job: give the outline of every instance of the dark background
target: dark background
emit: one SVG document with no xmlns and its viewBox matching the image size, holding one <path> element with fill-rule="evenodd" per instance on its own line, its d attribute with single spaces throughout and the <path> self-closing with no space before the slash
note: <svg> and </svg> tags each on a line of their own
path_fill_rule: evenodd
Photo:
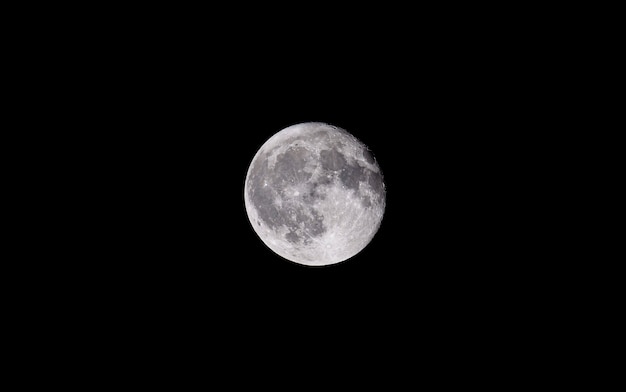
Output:
<svg viewBox="0 0 626 392">
<path fill-rule="evenodd" d="M 157 264 L 166 270 L 155 273 L 162 278 L 199 279 L 210 275 L 223 282 L 244 280 L 241 293 L 265 291 L 247 289 L 259 285 L 275 291 L 302 278 L 302 296 L 334 295 L 335 290 L 351 292 L 349 281 L 386 280 L 388 289 L 408 291 L 405 301 L 418 286 L 412 279 L 425 279 L 423 284 L 435 289 L 444 284 L 448 293 L 474 292 L 473 282 L 497 284 L 488 277 L 503 265 L 497 258 L 516 258 L 517 249 L 503 247 L 509 239 L 510 215 L 521 207 L 506 204 L 510 196 L 519 196 L 513 180 L 517 167 L 509 165 L 522 139 L 530 135 L 524 124 L 525 99 L 520 91 L 525 75 L 501 47 L 511 43 L 495 41 L 490 45 L 460 33 L 448 38 L 443 31 L 434 41 L 404 32 L 315 34 L 281 42 L 282 33 L 220 37 L 217 33 L 194 37 L 192 32 L 180 35 L 168 31 L 162 38 L 124 36 L 109 56 L 98 52 L 87 68 L 85 90 L 99 92 L 84 120 L 99 130 L 86 136 L 105 158 L 101 165 L 112 191 L 112 213 L 118 218 L 119 230 L 130 238 L 121 241 L 137 259 L 130 266 L 142 275 L 145 265 Z M 335 267 L 314 269 L 300 267 L 277 257 L 260 242 L 248 224 L 242 199 L 243 182 L 250 161 L 263 142 L 284 127 L 303 121 L 322 121 L 347 129 L 371 148 L 383 170 L 388 192 L 387 209 L 381 229 L 370 246 L 352 260 Z M 326 286 L 325 293 L 315 293 L 318 286 Z"/>
<path fill-rule="evenodd" d="M 468 18 L 464 10 L 352 14 L 259 18 L 249 9 L 247 20 L 214 12 L 155 13 L 144 10 L 117 12 L 114 18 L 82 18 L 75 24 L 57 26 L 67 34 L 39 37 L 47 73 L 40 78 L 44 93 L 36 97 L 55 108 L 42 116 L 57 129 L 46 137 L 64 148 L 56 155 L 63 168 L 48 169 L 55 180 L 51 186 L 64 208 L 55 207 L 61 224 L 52 228 L 64 238 L 50 246 L 62 253 L 63 262 L 47 268 L 67 282 L 56 287 L 68 296 L 60 303 L 90 328 L 105 331 L 103 345 L 131 344 L 152 353 L 195 347 L 204 352 L 217 350 L 223 363 L 237 363 L 241 351 L 262 362 L 264 353 L 274 352 L 287 362 L 305 352 L 326 357 L 329 368 L 348 360 L 379 363 L 405 350 L 405 356 L 427 351 L 426 362 L 437 363 L 452 351 L 463 360 L 486 350 L 495 358 L 514 347 L 532 344 L 536 324 L 528 314 L 551 313 L 552 306 L 540 298 L 554 271 L 546 267 L 538 245 L 551 239 L 534 228 L 534 203 L 545 195 L 525 185 L 545 142 L 542 115 L 550 109 L 551 87 L 539 86 L 540 75 L 552 72 L 545 56 L 535 56 L 546 47 L 533 45 L 526 29 L 516 29 L 514 15 L 504 12 L 502 18 Z M 248 222 L 242 197 L 246 170 L 258 148 L 275 133 L 288 126 L 305 121 L 323 121 L 348 130 L 371 149 L 383 172 L 387 191 L 387 208 L 379 231 L 363 252 L 337 265 L 316 268 L 300 266 L 276 255 L 260 241 Z M 215 348 L 225 341 L 227 349 Z"/>
</svg>

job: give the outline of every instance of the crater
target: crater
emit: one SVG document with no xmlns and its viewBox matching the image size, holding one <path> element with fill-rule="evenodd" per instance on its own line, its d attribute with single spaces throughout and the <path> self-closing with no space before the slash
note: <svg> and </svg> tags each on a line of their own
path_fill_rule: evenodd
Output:
<svg viewBox="0 0 626 392">
<path fill-rule="evenodd" d="M 373 156 L 370 151 L 366 148 L 362 150 L 362 153 L 364 160 L 370 164 L 374 164 L 375 162 L 375 160 Z"/>
</svg>

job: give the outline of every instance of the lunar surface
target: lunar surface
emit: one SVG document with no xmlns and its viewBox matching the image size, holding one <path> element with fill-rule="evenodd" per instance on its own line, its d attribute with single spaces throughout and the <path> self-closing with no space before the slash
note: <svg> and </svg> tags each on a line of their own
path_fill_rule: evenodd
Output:
<svg viewBox="0 0 626 392">
<path fill-rule="evenodd" d="M 304 265 L 319 266 L 337 263 L 351 258 L 368 245 L 378 230 L 385 210 L 385 187 L 381 170 L 373 156 L 365 145 L 345 130 L 325 123 L 301 123 L 286 128 L 277 133 L 264 143 L 252 160 L 245 179 L 244 192 L 245 207 L 251 224 L 258 236 L 272 251 L 286 259 Z"/>
</svg>

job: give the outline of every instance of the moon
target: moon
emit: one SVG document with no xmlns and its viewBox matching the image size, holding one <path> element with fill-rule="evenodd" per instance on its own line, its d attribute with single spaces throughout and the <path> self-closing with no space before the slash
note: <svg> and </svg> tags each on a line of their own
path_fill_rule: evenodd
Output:
<svg viewBox="0 0 626 392">
<path fill-rule="evenodd" d="M 309 266 L 322 266 L 342 262 L 356 255 L 369 244 L 379 228 L 385 211 L 386 191 L 381 169 L 371 152 L 364 144 L 346 130 L 321 122 L 308 122 L 292 125 L 278 132 L 268 139 L 256 153 L 249 166 L 244 185 L 244 199 L 246 212 L 253 229 L 264 244 L 281 257 L 296 263 Z"/>
</svg>

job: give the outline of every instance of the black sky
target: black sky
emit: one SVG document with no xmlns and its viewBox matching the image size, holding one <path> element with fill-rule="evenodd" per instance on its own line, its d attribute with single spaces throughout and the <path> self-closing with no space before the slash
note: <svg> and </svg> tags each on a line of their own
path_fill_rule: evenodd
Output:
<svg viewBox="0 0 626 392">
<path fill-rule="evenodd" d="M 473 341 L 459 337 L 459 329 L 472 336 L 491 333 L 494 320 L 507 325 L 545 282 L 536 242 L 549 240 L 532 231 L 533 204 L 541 195 L 525 187 L 524 169 L 533 165 L 533 156 L 526 156 L 524 146 L 542 142 L 534 69 L 517 48 L 515 35 L 500 34 L 502 27 L 490 29 L 447 21 L 447 13 L 435 23 L 425 13 L 382 25 L 377 18 L 359 19 L 358 27 L 327 19 L 320 26 L 278 18 L 271 29 L 229 29 L 203 19 L 165 23 L 145 18 L 137 31 L 117 28 L 115 33 L 87 39 L 81 50 L 68 50 L 81 61 L 64 70 L 74 82 L 57 87 L 69 95 L 65 109 L 72 114 L 67 144 L 80 159 L 69 162 L 78 179 L 70 181 L 77 190 L 72 199 L 79 211 L 72 241 L 79 269 L 68 267 L 68 276 L 78 276 L 89 308 L 107 308 L 113 319 L 129 319 L 146 328 L 160 324 L 197 343 L 208 332 L 267 350 L 276 342 L 289 348 L 294 341 L 315 352 L 316 339 L 340 340 L 357 353 L 365 341 L 386 352 L 401 347 Z M 387 192 L 387 208 L 378 234 L 360 254 L 338 265 L 318 268 L 304 267 L 280 258 L 267 248 L 249 225 L 243 202 L 243 186 L 247 168 L 258 148 L 273 134 L 292 124 L 316 120 L 345 128 L 370 148 L 383 171 Z"/>
</svg>

